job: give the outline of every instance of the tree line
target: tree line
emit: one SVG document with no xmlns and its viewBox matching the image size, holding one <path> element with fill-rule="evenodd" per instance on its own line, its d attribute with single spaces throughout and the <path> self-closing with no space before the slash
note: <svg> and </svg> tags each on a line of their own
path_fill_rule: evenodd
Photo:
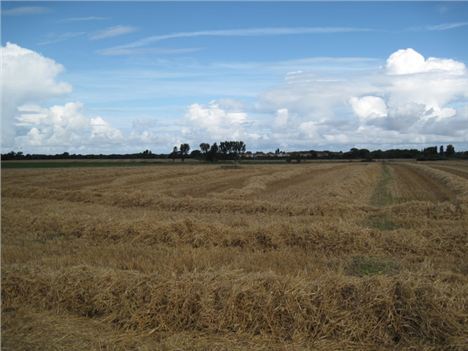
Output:
<svg viewBox="0 0 468 351">
<path fill-rule="evenodd" d="M 379 159 L 410 158 L 421 160 L 432 160 L 452 158 L 456 156 L 463 157 L 463 153 L 456 154 L 454 146 L 450 144 L 448 144 L 445 150 L 443 144 L 439 148 L 436 146 L 424 148 L 423 150 L 411 149 L 392 149 L 383 151 L 379 150 L 370 151 L 366 149 L 362 149 L 352 148 L 349 152 L 343 153 L 343 159 Z"/>
<path fill-rule="evenodd" d="M 213 162 L 219 159 L 226 160 L 239 160 L 246 151 L 246 144 L 242 141 L 223 141 L 218 143 L 216 142 L 211 145 L 208 143 L 201 143 L 199 146 L 200 150 L 194 150 L 190 155 L 191 158 L 202 159 Z M 183 142 L 180 147 L 174 146 L 172 152 L 169 156 L 174 162 L 176 158 L 180 158 L 183 162 L 187 158 L 190 150 L 190 145 Z"/>
<path fill-rule="evenodd" d="M 148 149 L 138 153 L 124 154 L 71 154 L 67 152 L 53 155 L 49 154 L 28 154 L 12 151 L 1 155 L 1 160 L 42 160 L 65 159 L 161 159 L 168 158 L 175 161 L 179 159 L 183 161 L 188 158 L 204 161 L 213 162 L 220 160 L 236 160 L 245 159 L 268 160 L 275 159 L 291 162 L 312 159 L 361 159 L 365 160 L 382 159 L 399 159 L 438 160 L 457 158 L 468 159 L 468 151 L 456 152 L 453 145 L 428 147 L 421 150 L 415 149 L 405 149 L 373 150 L 352 148 L 348 151 L 320 151 L 314 150 L 287 152 L 278 149 L 274 152 L 246 152 L 246 144 L 242 141 L 222 141 L 211 144 L 203 142 L 199 144 L 199 149 L 191 150 L 189 143 L 183 143 L 178 146 L 174 146 L 171 153 L 154 153 Z"/>
</svg>

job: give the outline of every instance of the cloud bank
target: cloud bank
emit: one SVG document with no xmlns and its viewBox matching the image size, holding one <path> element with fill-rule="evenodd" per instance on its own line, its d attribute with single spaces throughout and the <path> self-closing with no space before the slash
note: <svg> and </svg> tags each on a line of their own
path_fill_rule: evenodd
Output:
<svg viewBox="0 0 468 351">
<path fill-rule="evenodd" d="M 32 102 L 40 102 L 69 93 L 72 87 L 67 83 L 58 81 L 57 77 L 64 69 L 62 65 L 31 50 L 26 49 L 14 44 L 7 43 L 6 46 L 1 48 L 2 68 L 2 145 L 14 145 L 15 129 L 15 118 L 18 113 L 18 107 L 24 104 Z"/>
<path fill-rule="evenodd" d="M 42 108 L 38 106 L 22 106 L 19 110 L 20 114 L 17 118 L 17 127 L 22 127 L 28 130 L 26 134 L 21 136 L 17 137 L 17 141 L 21 144 L 39 147 L 46 150 L 53 150 L 62 148 L 63 150 L 74 149 L 80 149 L 85 150 L 89 147 L 95 147 L 106 148 L 112 145 L 118 144 L 124 141 L 122 133 L 118 129 L 114 128 L 100 116 L 90 117 L 86 116 L 83 112 L 83 105 L 80 103 L 71 102 L 64 105 L 56 105 L 49 108 Z"/>
<path fill-rule="evenodd" d="M 8 42 L 2 49 L 3 65 L 2 148 L 29 150 L 31 152 L 59 152 L 75 150 L 82 152 L 126 152 L 149 148 L 159 152 L 170 151 L 171 146 L 188 141 L 194 148 L 201 142 L 211 142 L 228 139 L 239 139 L 245 141 L 250 149 L 320 149 L 329 148 L 342 149 L 354 146 L 374 148 L 402 145 L 423 145 L 439 143 L 468 143 L 468 73 L 464 63 L 448 58 L 425 57 L 412 48 L 398 50 L 390 54 L 381 66 L 361 64 L 358 58 L 352 59 L 357 69 L 350 69 L 349 59 L 345 64 L 328 69 L 320 65 L 298 66 L 284 74 L 283 82 L 259 92 L 244 102 L 235 97 L 227 98 L 214 88 L 210 90 L 211 99 L 207 101 L 194 101 L 185 107 L 185 113 L 170 119 L 157 115 L 146 120 L 128 120 L 128 128 L 121 130 L 114 127 L 107 118 L 88 114 L 82 103 L 66 101 L 62 104 L 47 105 L 52 98 L 66 99 L 71 90 L 70 85 L 57 79 L 64 68 L 58 63 L 37 53 Z M 239 71 L 248 74 L 250 68 L 246 66 Z M 253 70 L 259 70 L 255 64 Z"/>
<path fill-rule="evenodd" d="M 294 135 L 306 145 L 355 144 L 363 145 L 378 144 L 420 144 L 438 142 L 468 142 L 468 116 L 466 112 L 468 103 L 468 77 L 465 64 L 451 59 L 424 57 L 413 49 L 409 48 L 396 51 L 388 57 L 384 66 L 378 70 L 363 72 L 357 75 L 348 75 L 344 72 L 340 79 L 303 72 L 294 72 L 288 75 L 285 84 L 260 94 L 259 105 L 261 110 L 272 113 L 280 109 L 285 109 L 297 117 L 288 119 L 287 128 L 296 131 Z"/>
<path fill-rule="evenodd" d="M 9 149 L 17 149 L 36 150 L 36 152 L 62 152 L 69 149 L 92 148 L 100 148 L 123 140 L 121 132 L 113 127 L 100 116 L 88 117 L 83 112 L 83 105 L 75 102 L 70 102 L 63 105 L 56 105 L 49 108 L 39 106 L 51 99 L 65 96 L 73 90 L 70 84 L 58 80 L 58 76 L 65 70 L 62 65 L 31 50 L 26 49 L 14 44 L 8 43 L 1 48 L 2 64 L 2 151 Z"/>
</svg>

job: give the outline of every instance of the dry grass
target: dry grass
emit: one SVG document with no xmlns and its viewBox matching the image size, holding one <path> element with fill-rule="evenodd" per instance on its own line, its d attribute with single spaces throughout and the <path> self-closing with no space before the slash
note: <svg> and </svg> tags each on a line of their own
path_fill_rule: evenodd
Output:
<svg viewBox="0 0 468 351">
<path fill-rule="evenodd" d="M 447 163 L 436 166 L 413 164 L 332 164 L 323 163 L 294 165 L 255 165 L 230 168 L 215 166 L 164 166 L 140 168 L 2 170 L 2 340 L 4 349 L 41 350 L 122 350 L 131 349 L 154 350 L 313 350 L 354 349 L 463 350 L 467 342 L 467 275 L 468 181 L 458 174 L 466 169 L 464 164 Z"/>
</svg>

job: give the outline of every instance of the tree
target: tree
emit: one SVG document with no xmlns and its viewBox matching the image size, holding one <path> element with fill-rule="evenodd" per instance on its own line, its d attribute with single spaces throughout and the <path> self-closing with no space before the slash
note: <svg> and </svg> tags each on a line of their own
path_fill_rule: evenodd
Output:
<svg viewBox="0 0 468 351">
<path fill-rule="evenodd" d="M 220 142 L 219 149 L 224 156 L 227 157 L 227 154 L 231 152 L 232 145 L 231 142 L 227 141 L 223 141 L 225 142 Z"/>
<path fill-rule="evenodd" d="M 442 156 L 444 155 L 444 148 L 442 144 L 439 149 L 439 155 Z"/>
<path fill-rule="evenodd" d="M 215 161 L 216 160 L 219 149 L 219 148 L 216 142 L 214 143 L 213 143 L 208 153 L 207 154 L 207 160 L 211 161 Z"/>
<path fill-rule="evenodd" d="M 202 152 L 199 150 L 193 150 L 190 154 L 190 158 L 195 159 L 201 159 L 202 157 Z"/>
<path fill-rule="evenodd" d="M 151 158 L 152 156 L 152 151 L 148 149 L 144 150 L 141 154 L 142 158 Z"/>
<path fill-rule="evenodd" d="M 435 146 L 431 147 L 428 147 L 423 150 L 423 154 L 426 156 L 432 156 L 437 155 L 437 147 Z"/>
<path fill-rule="evenodd" d="M 239 142 L 234 142 L 234 151 L 236 155 L 237 160 L 239 159 L 241 154 L 245 153 L 246 148 L 246 144 L 242 141 L 237 141 Z"/>
<path fill-rule="evenodd" d="M 246 148 L 246 144 L 242 141 L 239 141 L 239 153 L 243 154 L 244 153 L 245 153 Z"/>
<path fill-rule="evenodd" d="M 190 150 L 190 145 L 185 143 L 180 145 L 180 152 L 182 160 L 183 162 L 185 158 L 186 157 Z"/>
<path fill-rule="evenodd" d="M 448 146 L 447 144 L 446 151 L 446 155 L 447 157 L 451 157 L 454 156 L 455 152 L 455 147 L 454 149 L 453 145 L 449 144 Z"/>
<path fill-rule="evenodd" d="M 172 153 L 170 155 L 171 159 L 172 157 L 173 162 L 175 162 L 175 158 L 176 158 L 178 153 L 178 149 L 176 145 L 175 147 L 174 145 Z"/>
<path fill-rule="evenodd" d="M 246 144 L 242 141 L 222 141 L 224 142 L 220 142 L 219 149 L 226 159 L 239 159 L 240 155 L 245 152 L 246 148 Z"/>
<path fill-rule="evenodd" d="M 207 143 L 201 143 L 199 146 L 201 151 L 205 154 L 205 158 L 210 148 L 210 145 Z"/>
</svg>

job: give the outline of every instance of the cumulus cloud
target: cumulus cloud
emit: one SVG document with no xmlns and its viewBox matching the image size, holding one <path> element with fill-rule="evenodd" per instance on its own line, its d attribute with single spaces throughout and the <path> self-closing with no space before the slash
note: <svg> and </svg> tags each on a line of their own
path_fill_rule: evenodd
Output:
<svg viewBox="0 0 468 351">
<path fill-rule="evenodd" d="M 14 44 L 8 43 L 1 48 L 2 66 L 2 145 L 12 145 L 14 140 L 15 132 L 14 124 L 17 113 L 17 108 L 22 105 L 33 102 L 37 103 L 48 99 L 66 94 L 71 91 L 71 86 L 67 83 L 58 81 L 57 77 L 63 70 L 63 66 L 57 63 L 53 60 L 45 57 L 31 50 L 26 49 Z"/>
<path fill-rule="evenodd" d="M 292 147 L 297 147 L 317 145 L 342 144 L 422 143 L 438 141 L 468 142 L 468 115 L 461 112 L 460 106 L 468 104 L 468 75 L 464 63 L 451 59 L 443 58 L 425 57 L 413 49 L 402 49 L 391 54 L 382 68 L 351 72 L 347 69 L 317 72 L 298 71 L 287 74 L 285 83 L 261 94 L 259 100 L 259 109 L 271 115 L 273 125 L 277 125 L 278 109 L 284 109 L 294 114 L 294 119 L 289 118 L 287 133 L 274 132 L 276 140 L 280 140 L 284 136 L 293 141 Z"/>
<path fill-rule="evenodd" d="M 211 139 L 219 140 L 228 138 L 232 139 L 241 138 L 244 134 L 244 126 L 247 121 L 247 114 L 237 109 L 236 106 L 228 106 L 228 108 L 222 108 L 218 102 L 213 101 L 206 105 L 202 105 L 197 103 L 190 105 L 186 113 L 186 118 L 190 123 L 191 129 L 200 132 L 205 131 L 207 135 L 205 135 Z"/>
<path fill-rule="evenodd" d="M 289 114 L 288 109 L 284 108 L 277 110 L 274 122 L 275 127 L 281 128 L 287 126 L 289 118 Z"/>
<path fill-rule="evenodd" d="M 42 108 L 38 106 L 24 106 L 20 108 L 20 113 L 17 119 L 17 126 L 27 130 L 26 134 L 18 136 L 17 141 L 25 148 L 34 147 L 44 150 L 55 150 L 58 152 L 65 149 L 76 149 L 99 145 L 100 147 L 123 142 L 123 135 L 118 129 L 114 128 L 100 116 L 90 117 L 86 116 L 83 112 L 83 106 L 81 103 L 71 102 L 64 105 L 56 105 L 49 108 Z"/>
<path fill-rule="evenodd" d="M 310 141 L 319 142 L 322 140 L 322 136 L 319 133 L 319 125 L 316 124 L 318 123 L 311 121 L 306 122 L 300 123 L 299 128 L 300 133 L 304 135 L 307 139 L 305 140 Z"/>
<path fill-rule="evenodd" d="M 366 96 L 359 98 L 353 97 L 349 100 L 354 112 L 360 119 L 365 120 L 375 118 L 379 118 L 387 116 L 387 107 L 385 102 L 382 98 L 375 96 Z"/>
<path fill-rule="evenodd" d="M 441 118 L 448 117 L 454 114 L 449 112 L 444 106 L 459 99 L 466 99 L 468 96 L 468 77 L 466 68 L 463 63 L 450 59 L 431 58 L 425 59 L 423 56 L 412 49 L 406 49 L 404 50 L 399 50 L 391 55 L 388 59 L 385 69 L 387 76 L 388 105 L 392 108 L 398 108 L 398 106 L 415 103 L 424 105 L 426 111 L 431 110 L 433 114 Z"/>
<path fill-rule="evenodd" d="M 376 146 L 445 142 L 468 143 L 468 74 L 464 63 L 448 58 L 425 57 L 413 49 L 398 50 L 382 61 L 382 66 L 364 64 L 358 59 L 339 61 L 335 64 L 287 67 L 283 82 L 259 94 L 255 100 L 240 101 L 236 99 L 224 98 L 205 103 L 198 102 L 187 106 L 185 113 L 180 113 L 178 118 L 167 119 L 148 116 L 150 122 L 140 121 L 126 134 L 115 128 L 103 117 L 87 114 L 82 104 L 76 102 L 47 107 L 48 99 L 64 96 L 71 91 L 71 85 L 57 80 L 63 68 L 60 64 L 33 51 L 9 43 L 2 49 L 3 65 L 2 88 L 3 92 L 2 113 L 2 147 L 20 146 L 25 150 L 59 152 L 84 148 L 92 152 L 105 149 L 116 151 L 150 148 L 165 151 L 170 146 L 188 142 L 194 147 L 199 143 L 233 139 L 244 140 L 251 149 L 288 149 L 335 148 L 376 144 Z"/>
<path fill-rule="evenodd" d="M 100 116 L 89 116 L 85 114 L 83 104 L 76 102 L 71 102 L 50 107 L 42 107 L 49 99 L 64 96 L 72 90 L 71 85 L 56 79 L 64 69 L 62 65 L 34 51 L 26 49 L 14 44 L 7 43 L 5 47 L 1 47 L 2 68 L 2 149 L 13 149 L 34 150 L 34 152 L 62 152 L 66 149 L 98 148 L 117 143 L 122 142 L 123 138 L 121 131 L 113 127 Z"/>
<path fill-rule="evenodd" d="M 466 68 L 464 64 L 451 59 L 445 59 L 430 57 L 427 59 L 422 55 L 413 49 L 409 48 L 407 49 L 401 49 L 391 54 L 386 63 L 386 69 L 388 73 L 398 75 L 422 73 L 429 72 L 443 72 L 448 74 L 461 75 L 466 74 Z"/>
</svg>

